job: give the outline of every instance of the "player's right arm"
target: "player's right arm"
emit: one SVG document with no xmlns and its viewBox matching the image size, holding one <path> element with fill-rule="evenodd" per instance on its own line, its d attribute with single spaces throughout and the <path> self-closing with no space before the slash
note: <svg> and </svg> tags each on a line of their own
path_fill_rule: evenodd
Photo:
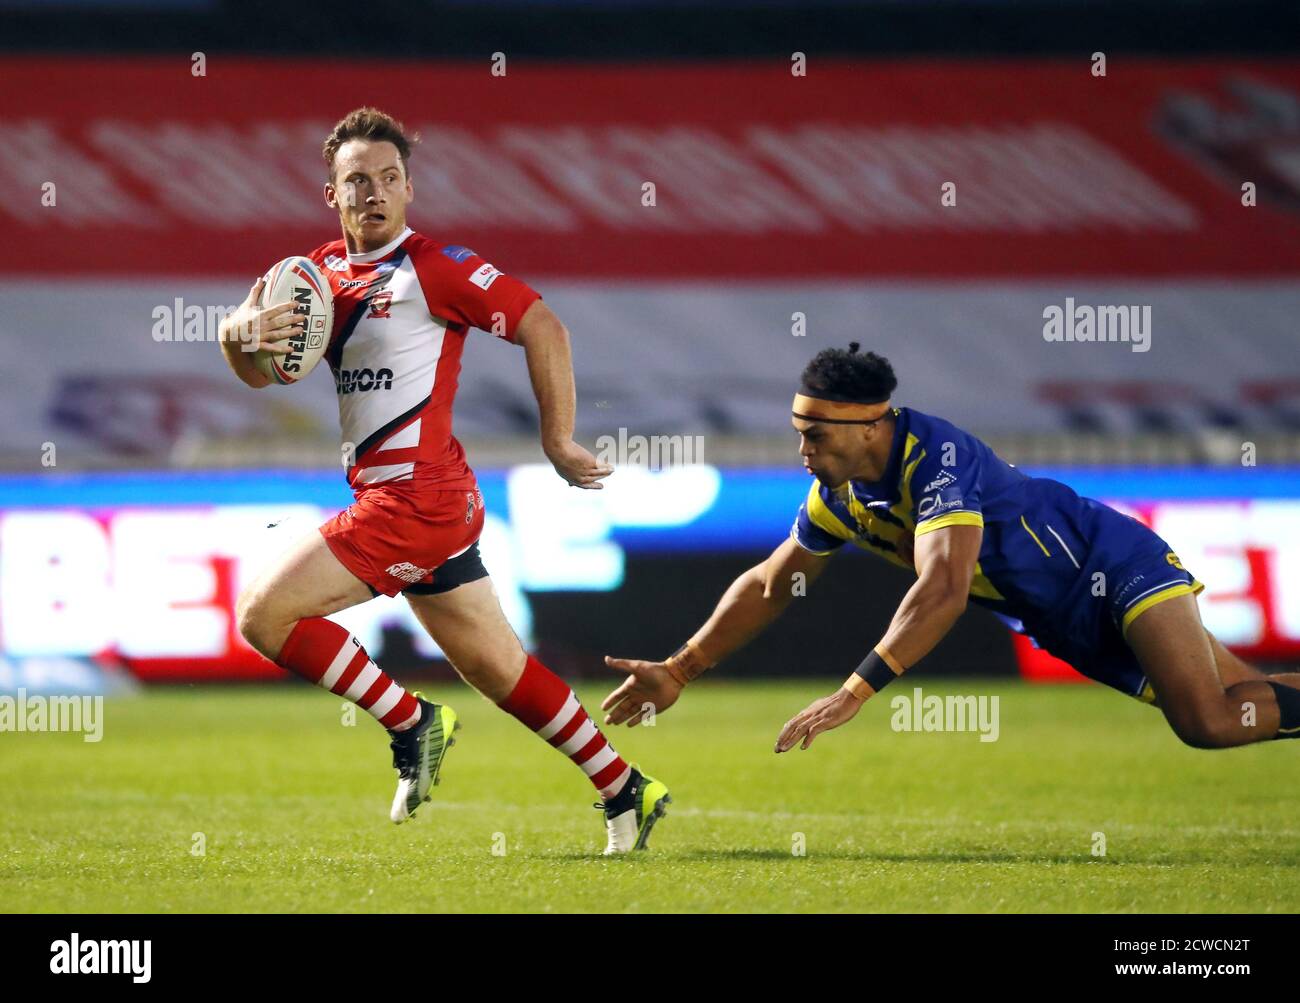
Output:
<svg viewBox="0 0 1300 1003">
<path fill-rule="evenodd" d="M 291 302 L 264 308 L 257 305 L 265 280 L 263 276 L 255 282 L 244 302 L 234 311 L 223 319 L 219 328 L 219 341 L 226 361 L 237 377 L 248 386 L 255 388 L 265 387 L 275 381 L 257 369 L 253 361 L 256 349 L 260 348 L 274 354 L 285 355 L 292 350 L 286 339 L 302 331 L 306 319 L 302 315 L 294 313 L 294 306 Z"/>
<path fill-rule="evenodd" d="M 615 670 L 631 673 L 622 685 L 608 695 L 601 706 L 607 713 L 605 724 L 639 723 L 648 704 L 659 714 L 676 702 L 685 683 L 747 644 L 780 616 L 797 592 L 795 585 L 800 574 L 804 585 L 811 584 L 821 573 L 832 554 L 811 552 L 789 537 L 762 563 L 741 574 L 724 593 L 709 619 L 678 652 L 662 663 L 606 656 L 605 663 Z"/>
</svg>

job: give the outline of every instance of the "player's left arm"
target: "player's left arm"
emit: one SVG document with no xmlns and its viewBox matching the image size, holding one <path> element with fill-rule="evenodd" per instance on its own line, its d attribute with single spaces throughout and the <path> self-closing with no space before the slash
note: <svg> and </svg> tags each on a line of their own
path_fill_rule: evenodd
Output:
<svg viewBox="0 0 1300 1003">
<path fill-rule="evenodd" d="M 563 323 L 544 301 L 537 299 L 527 309 L 519 321 L 513 339 L 524 348 L 531 383 L 538 406 L 543 451 L 561 477 L 570 484 L 584 489 L 603 489 L 601 479 L 612 473 L 613 467 L 600 462 L 585 448 L 573 440 L 576 400 L 569 332 Z"/>
<path fill-rule="evenodd" d="M 598 462 L 587 450 L 573 441 L 576 401 L 569 332 L 536 291 L 523 282 L 502 272 L 467 247 L 456 245 L 441 246 L 417 235 L 411 240 L 412 260 L 432 315 L 486 331 L 524 348 L 533 391 L 538 402 L 542 448 L 560 476 L 573 486 L 602 489 L 601 479 L 612 472 L 612 467 Z"/>
<path fill-rule="evenodd" d="M 984 533 L 982 525 L 948 525 L 915 538 L 914 561 L 919 577 L 900 604 L 883 639 L 836 693 L 818 700 L 788 721 L 777 738 L 775 752 L 785 752 L 802 742 L 801 749 L 809 748 L 817 734 L 838 727 L 852 718 L 870 696 L 930 652 L 947 633 L 965 609 Z"/>
</svg>

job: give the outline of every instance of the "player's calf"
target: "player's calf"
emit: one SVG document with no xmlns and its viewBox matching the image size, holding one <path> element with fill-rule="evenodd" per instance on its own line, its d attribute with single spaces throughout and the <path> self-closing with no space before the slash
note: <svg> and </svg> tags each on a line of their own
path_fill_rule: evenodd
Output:
<svg viewBox="0 0 1300 1003">
<path fill-rule="evenodd" d="M 1162 700 L 1160 706 L 1175 734 L 1188 746 L 1200 749 L 1228 748 L 1257 741 L 1263 737 L 1257 732 L 1246 728 L 1234 713 L 1233 694 L 1224 692 L 1220 697 L 1211 700 L 1191 701 L 1183 699 Z"/>
<path fill-rule="evenodd" d="M 340 625 L 319 616 L 299 620 L 282 647 L 276 662 L 280 666 L 353 703 L 366 711 L 388 730 L 398 733 L 413 726 L 421 719 L 417 699 L 380 669 L 357 638 Z"/>
<path fill-rule="evenodd" d="M 602 798 L 612 853 L 643 847 L 650 830 L 669 801 L 667 788 L 651 778 L 640 777 L 619 755 L 589 716 L 570 687 L 535 657 L 526 654 L 505 617 L 487 576 L 438 594 L 408 595 L 412 609 L 462 677 L 501 709 L 510 714 L 580 768 Z"/>
<path fill-rule="evenodd" d="M 294 617 L 294 611 L 316 607 L 332 612 L 368 598 L 369 591 L 342 568 L 317 538 L 290 554 L 279 570 L 242 592 L 236 606 L 237 625 L 248 643 L 278 665 L 366 710 L 390 731 L 404 730 L 420 720 L 416 698 L 395 682 L 372 661 L 358 639 L 341 626 L 318 615 Z M 303 594 L 312 591 L 303 583 L 314 569 L 324 581 L 314 582 L 320 595 Z M 331 569 L 350 580 L 331 585 L 328 580 Z M 334 568 L 320 566 L 329 561 Z"/>
<path fill-rule="evenodd" d="M 398 824 L 410 817 L 422 802 L 430 800 L 430 787 L 437 783 L 442 760 L 454 741 L 454 732 L 460 726 L 452 709 L 420 699 L 383 672 L 367 653 L 361 642 L 344 628 L 322 617 L 300 619 L 283 645 L 276 663 L 367 711 L 390 732 L 394 766 L 400 775 L 389 817 Z"/>
<path fill-rule="evenodd" d="M 513 690 L 498 706 L 535 732 L 538 736 L 571 760 L 588 778 L 604 800 L 617 796 L 631 776 L 631 770 L 591 720 L 570 687 L 533 656 L 527 656 L 523 672 Z"/>
<path fill-rule="evenodd" d="M 1207 699 L 1189 699 L 1185 693 L 1161 700 L 1161 708 L 1175 733 L 1186 745 L 1201 749 L 1230 748 L 1262 741 L 1300 737 L 1300 690 L 1278 682 L 1262 679 L 1232 685 L 1218 697 Z"/>
<path fill-rule="evenodd" d="M 396 823 L 405 820 L 427 796 L 457 726 L 455 715 L 449 708 L 419 700 L 379 668 L 356 637 L 324 616 L 371 599 L 372 590 L 337 559 L 318 533 L 303 537 L 273 566 L 242 592 L 236 604 L 237 627 L 251 646 L 283 668 L 365 710 L 388 731 L 399 780 L 391 816 Z"/>
<path fill-rule="evenodd" d="M 666 805 L 671 802 L 667 787 L 626 764 L 590 718 L 571 689 L 538 660 L 528 655 L 523 673 L 511 693 L 499 706 L 519 720 L 578 766 L 599 792 L 607 830 L 606 855 L 644 849 L 654 823 L 666 813 Z"/>
<path fill-rule="evenodd" d="M 1194 596 L 1178 594 L 1142 612 L 1128 627 L 1126 638 L 1156 694 L 1159 705 L 1177 736 L 1191 747 L 1207 749 L 1228 748 L 1300 734 L 1300 691 L 1251 671 L 1216 652 L 1216 642 L 1203 628 Z"/>
</svg>

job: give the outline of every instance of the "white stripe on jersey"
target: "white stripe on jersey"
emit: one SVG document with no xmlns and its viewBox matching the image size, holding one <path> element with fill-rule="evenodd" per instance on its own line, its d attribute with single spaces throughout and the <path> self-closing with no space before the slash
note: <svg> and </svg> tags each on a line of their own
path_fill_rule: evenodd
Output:
<svg viewBox="0 0 1300 1003">
<path fill-rule="evenodd" d="M 408 254 L 392 272 L 383 288 L 392 295 L 383 316 L 375 316 L 372 307 L 361 305 L 362 314 L 342 349 L 336 383 L 342 439 L 358 450 L 368 438 L 433 394 L 438 364 L 443 351 L 447 320 L 432 317 L 411 258 Z M 388 444 L 388 449 L 407 444 L 402 434 L 417 437 L 409 445 L 418 445 L 419 427 L 413 431 L 399 430 Z M 356 483 L 375 483 L 364 467 L 356 478 Z"/>
<path fill-rule="evenodd" d="M 381 465 L 370 465 L 360 468 L 354 483 L 360 484 L 372 484 L 386 481 L 412 479 L 415 466 L 414 461 L 405 463 Z"/>
<path fill-rule="evenodd" d="M 377 447 L 380 450 L 386 450 L 418 446 L 422 419 L 418 418 L 414 422 L 404 427 Z"/>
</svg>

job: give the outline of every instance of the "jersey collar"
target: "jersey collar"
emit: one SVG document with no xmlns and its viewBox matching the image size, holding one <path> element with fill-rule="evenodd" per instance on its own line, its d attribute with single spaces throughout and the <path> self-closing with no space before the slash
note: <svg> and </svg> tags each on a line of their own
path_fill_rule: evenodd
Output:
<svg viewBox="0 0 1300 1003">
<path fill-rule="evenodd" d="M 399 235 L 386 245 L 376 250 L 360 254 L 348 252 L 347 257 L 351 264 L 364 264 L 376 262 L 390 254 L 408 238 L 414 232 L 408 225 Z"/>
</svg>

